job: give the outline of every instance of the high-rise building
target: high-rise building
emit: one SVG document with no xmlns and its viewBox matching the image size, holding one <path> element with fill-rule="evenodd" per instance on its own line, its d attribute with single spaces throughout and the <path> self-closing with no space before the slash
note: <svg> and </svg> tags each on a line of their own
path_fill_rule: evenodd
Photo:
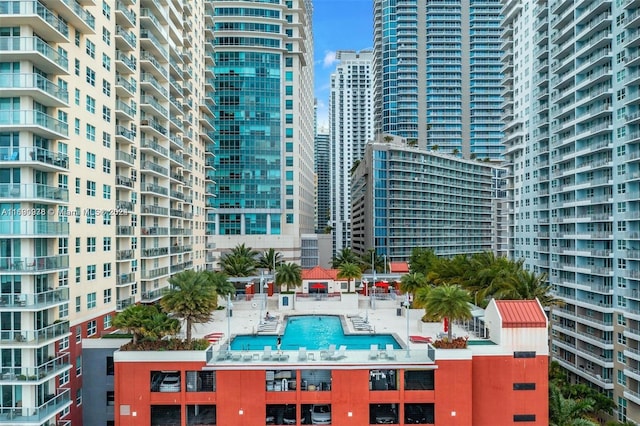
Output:
<svg viewBox="0 0 640 426">
<path fill-rule="evenodd" d="M 503 149 L 501 142 L 501 44 L 500 13 L 501 5 L 499 0 L 457 0 L 444 2 L 437 0 L 375 0 L 374 5 L 374 80 L 376 133 L 392 134 L 418 141 L 424 145 L 442 150 L 461 154 L 466 158 L 474 157 L 499 160 Z"/>
<path fill-rule="evenodd" d="M 523 1 L 519 2 L 503 1 L 505 109 L 505 141 L 512 197 L 512 257 L 523 260 L 532 271 L 547 273 L 555 295 L 565 301 L 564 306 L 552 309 L 551 355 L 570 375 L 573 380 L 598 388 L 616 403 L 616 420 L 640 421 L 640 298 L 640 239 L 639 188 L 640 163 L 638 85 L 638 4 L 633 2 L 571 2 L 557 0 L 548 2 Z"/>
<path fill-rule="evenodd" d="M 365 144 L 374 138 L 373 125 L 372 69 L 373 52 L 369 50 L 359 52 L 351 51 L 337 51 L 336 58 L 339 62 L 331 77 L 329 108 L 331 164 L 331 222 L 334 241 L 334 253 L 351 246 L 350 184 L 352 168 L 355 162 L 363 159 Z"/>
<path fill-rule="evenodd" d="M 214 125 L 218 132 L 218 139 L 213 147 L 214 178 L 217 184 L 217 195 L 208 197 L 208 204 L 211 208 L 207 232 L 216 236 L 214 252 L 216 256 L 242 243 L 260 251 L 272 248 L 281 252 L 287 261 L 300 259 L 301 235 L 314 232 L 315 189 L 314 158 L 313 40 L 311 24 L 312 8 L 311 0 L 267 1 L 244 1 L 241 5 L 214 1 L 212 14 L 206 18 L 212 21 L 214 50 L 215 96 L 216 105 Z"/>
<path fill-rule="evenodd" d="M 330 135 L 326 130 L 322 129 L 315 135 L 315 171 L 317 183 L 316 184 L 316 223 L 315 227 L 317 233 L 324 233 L 327 226 L 330 226 L 331 221 L 331 184 L 330 151 Z"/>
<path fill-rule="evenodd" d="M 500 227 L 493 214 L 495 201 L 497 173 L 494 165 L 489 162 L 462 159 L 457 156 L 422 149 L 408 144 L 405 138 L 384 137 L 367 145 L 364 158 L 354 170 L 351 197 L 352 213 L 353 250 L 361 255 L 374 248 L 378 256 L 386 256 L 389 261 L 408 261 L 414 248 L 432 248 L 437 255 L 448 256 L 494 251 L 492 236 Z"/>
<path fill-rule="evenodd" d="M 96 3 L 92 0 L 47 2 L 33 1 L 4 2 L 0 7 L 0 278 L 2 282 L 0 300 L 2 384 L 4 389 L 0 397 L 1 411 L 32 425 L 82 423 L 82 371 L 81 341 L 109 331 L 114 313 L 134 303 L 158 301 L 171 273 L 204 266 L 205 221 L 204 198 L 204 143 L 210 139 L 210 103 L 205 102 L 206 50 L 204 23 L 196 17 L 204 15 L 204 5 L 191 1 L 171 0 L 160 2 L 149 0 Z"/>
</svg>

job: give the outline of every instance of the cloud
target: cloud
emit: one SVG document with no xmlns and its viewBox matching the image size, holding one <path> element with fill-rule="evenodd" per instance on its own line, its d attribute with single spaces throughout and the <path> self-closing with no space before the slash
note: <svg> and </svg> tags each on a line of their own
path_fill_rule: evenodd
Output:
<svg viewBox="0 0 640 426">
<path fill-rule="evenodd" d="M 336 52 L 334 51 L 326 51 L 325 54 L 323 61 L 323 68 L 327 68 L 331 67 L 337 62 L 336 57 Z"/>
</svg>

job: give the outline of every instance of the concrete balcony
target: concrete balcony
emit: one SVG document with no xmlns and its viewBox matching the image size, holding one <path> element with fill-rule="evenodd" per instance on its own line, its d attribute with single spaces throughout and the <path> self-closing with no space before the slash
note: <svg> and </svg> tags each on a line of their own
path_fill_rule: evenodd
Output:
<svg viewBox="0 0 640 426">
<path fill-rule="evenodd" d="M 129 298 L 120 299 L 116 301 L 116 311 L 121 311 L 134 304 L 135 304 L 135 298 L 133 297 L 127 297 Z"/>
<path fill-rule="evenodd" d="M 141 299 L 142 303 L 149 303 L 154 302 L 162 298 L 169 288 L 167 287 L 163 287 L 161 288 L 155 289 L 151 291 L 146 291 L 142 292 Z"/>
<path fill-rule="evenodd" d="M 22 407 L 4 406 L 0 406 L 0 413 L 9 413 L 0 417 L 0 424 L 15 425 L 25 424 L 26 425 L 36 424 L 40 425 L 52 419 L 63 410 L 71 405 L 70 389 L 59 389 L 57 395 L 53 394 L 45 397 L 46 402 L 38 406 L 28 406 L 24 403 Z"/>
<path fill-rule="evenodd" d="M 47 221 L 31 220 L 25 215 L 25 220 L 20 220 L 0 221 L 0 236 L 7 237 L 17 237 L 21 238 L 36 237 L 63 237 L 69 235 L 69 224 L 62 222 Z M 37 212 L 38 209 L 26 209 L 18 211 L 28 215 L 30 211 Z M 20 217 L 16 215 L 12 217 Z"/>
<path fill-rule="evenodd" d="M 58 188 L 40 184 L 0 184 L 0 200 L 7 199 L 14 201 L 34 201 L 60 204 L 68 202 L 68 190 L 63 188 Z"/>
<path fill-rule="evenodd" d="M 39 329 L 31 330 L 6 330 L 0 332 L 0 346 L 8 344 L 11 345 L 18 343 L 28 346 L 48 344 L 70 334 L 68 321 L 64 321 L 59 323 L 53 324 Z"/>
<path fill-rule="evenodd" d="M 0 75 L 0 87 L 5 97 L 11 97 L 28 96 L 44 105 L 58 107 L 68 107 L 68 92 L 41 75 L 32 73 L 24 73 L 20 74 L 8 73 L 4 73 Z"/>
<path fill-rule="evenodd" d="M 21 310 L 30 309 L 41 309 L 57 305 L 63 303 L 67 303 L 69 299 L 69 292 L 67 287 L 61 287 L 59 288 L 37 293 L 3 293 L 0 297 L 0 308 L 4 310 L 8 309 L 17 308 Z"/>
<path fill-rule="evenodd" d="M 133 273 L 129 273 L 127 274 L 121 274 L 117 277 L 116 284 L 118 286 L 126 286 L 135 283 L 135 274 Z"/>
<path fill-rule="evenodd" d="M 67 24 L 42 3 L 36 0 L 11 0 L 7 1 L 0 1 L 0 17 L 8 19 L 15 25 L 24 25 L 38 28 L 38 34 L 44 39 L 52 42 L 61 43 L 69 42 L 69 29 Z"/>
<path fill-rule="evenodd" d="M 28 37 L 4 36 L 0 38 L 0 61 L 6 62 L 21 61 L 26 61 L 31 62 L 40 69 L 48 73 L 56 75 L 68 75 L 68 59 L 55 49 L 40 38 L 34 36 Z"/>
<path fill-rule="evenodd" d="M 47 361 L 36 367 L 9 367 L 3 368 L 3 372 L 0 376 L 0 383 L 7 384 L 14 384 L 19 385 L 28 382 L 43 382 L 50 379 L 66 370 L 69 370 L 72 366 L 69 360 L 69 354 L 61 354 L 61 355 Z"/>
<path fill-rule="evenodd" d="M 63 153 L 59 153 L 36 147 L 26 147 L 8 148 L 0 148 L 0 165 L 6 162 L 15 163 L 16 167 L 26 165 L 38 169 L 46 170 L 54 172 L 59 171 L 68 171 L 68 156 Z M 15 166 L 13 164 L 8 165 Z"/>
<path fill-rule="evenodd" d="M 26 274 L 49 272 L 66 269 L 69 267 L 69 255 L 58 255 L 56 256 L 28 257 L 0 257 L 0 274 L 11 274 L 13 275 L 17 273 Z"/>
<path fill-rule="evenodd" d="M 0 131 L 30 131 L 50 139 L 68 139 L 68 124 L 42 112 L 35 110 L 14 110 L 12 111 L 0 111 Z M 0 55 L 0 60 L 4 59 Z"/>
</svg>

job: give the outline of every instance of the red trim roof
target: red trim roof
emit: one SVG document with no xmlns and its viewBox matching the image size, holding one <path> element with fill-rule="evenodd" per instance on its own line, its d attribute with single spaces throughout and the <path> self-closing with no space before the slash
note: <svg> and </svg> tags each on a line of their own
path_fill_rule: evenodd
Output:
<svg viewBox="0 0 640 426">
<path fill-rule="evenodd" d="M 338 270 L 334 269 L 325 269 L 319 266 L 315 266 L 314 268 L 308 269 L 303 269 L 302 274 L 302 279 L 305 280 L 323 279 L 332 280 L 336 280 L 337 278 Z"/>
<path fill-rule="evenodd" d="M 543 328 L 547 326 L 547 319 L 545 314 L 537 300 L 496 300 L 495 302 L 498 310 L 502 318 L 502 328 Z"/>
<path fill-rule="evenodd" d="M 395 273 L 408 273 L 409 271 L 409 266 L 408 262 L 390 262 L 390 272 Z"/>
</svg>

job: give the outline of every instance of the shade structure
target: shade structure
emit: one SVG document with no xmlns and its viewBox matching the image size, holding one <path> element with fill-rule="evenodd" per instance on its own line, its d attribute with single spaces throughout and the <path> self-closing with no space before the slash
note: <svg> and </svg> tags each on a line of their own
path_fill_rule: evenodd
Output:
<svg viewBox="0 0 640 426">
<path fill-rule="evenodd" d="M 388 288 L 389 287 L 389 283 L 384 281 L 379 281 L 381 282 L 376 282 L 375 286 L 378 287 L 384 288 Z"/>
<path fill-rule="evenodd" d="M 326 285 L 322 283 L 312 283 L 309 288 L 312 289 L 322 289 L 326 288 Z"/>
</svg>

